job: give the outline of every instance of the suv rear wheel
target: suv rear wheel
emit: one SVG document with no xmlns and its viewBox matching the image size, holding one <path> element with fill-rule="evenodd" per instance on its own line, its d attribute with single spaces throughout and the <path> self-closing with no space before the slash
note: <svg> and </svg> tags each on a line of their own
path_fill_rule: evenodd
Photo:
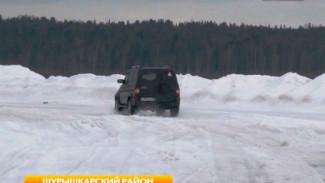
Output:
<svg viewBox="0 0 325 183">
<path fill-rule="evenodd" d="M 176 117 L 179 113 L 179 107 L 174 107 L 176 108 L 171 108 L 170 111 L 170 116 L 172 117 Z"/>
<path fill-rule="evenodd" d="M 128 115 L 133 115 L 135 111 L 134 112 L 134 107 L 133 107 L 130 99 L 129 98 L 128 103 L 127 107 L 128 105 L 127 110 Z"/>
<path fill-rule="evenodd" d="M 118 99 L 115 99 L 115 110 L 119 112 L 120 112 L 122 108 L 120 107 Z"/>
</svg>

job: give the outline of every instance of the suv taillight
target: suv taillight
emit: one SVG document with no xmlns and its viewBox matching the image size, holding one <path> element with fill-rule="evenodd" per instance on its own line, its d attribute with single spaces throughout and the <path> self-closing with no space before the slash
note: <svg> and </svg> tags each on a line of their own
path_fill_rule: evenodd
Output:
<svg viewBox="0 0 325 183">
<path fill-rule="evenodd" d="M 140 90 L 137 86 L 134 91 L 135 95 L 138 96 L 140 95 Z"/>
<path fill-rule="evenodd" d="M 180 96 L 180 89 L 178 88 L 176 88 L 176 95 L 179 96 Z"/>
</svg>

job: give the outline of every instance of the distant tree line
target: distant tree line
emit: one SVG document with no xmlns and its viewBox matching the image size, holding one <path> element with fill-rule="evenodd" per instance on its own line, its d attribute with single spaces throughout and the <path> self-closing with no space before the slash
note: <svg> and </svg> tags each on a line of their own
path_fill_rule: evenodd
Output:
<svg viewBox="0 0 325 183">
<path fill-rule="evenodd" d="M 133 65 L 150 66 L 161 66 L 170 65 L 179 73 L 189 73 L 209 78 L 217 78 L 231 73 L 248 74 L 281 75 L 288 72 L 296 72 L 302 75 L 313 78 L 325 72 L 325 27 L 308 25 L 303 27 L 295 28 L 282 26 L 278 27 L 228 24 L 208 21 L 175 23 L 169 20 L 155 20 L 128 22 L 115 22 L 97 23 L 93 21 L 58 21 L 54 18 L 22 16 L 4 19 L 0 14 L 0 64 L 20 64 L 46 76 L 55 75 L 63 75 L 68 76 L 80 73 L 92 73 L 102 75 L 107 75 L 115 73 L 123 73 Z"/>
</svg>

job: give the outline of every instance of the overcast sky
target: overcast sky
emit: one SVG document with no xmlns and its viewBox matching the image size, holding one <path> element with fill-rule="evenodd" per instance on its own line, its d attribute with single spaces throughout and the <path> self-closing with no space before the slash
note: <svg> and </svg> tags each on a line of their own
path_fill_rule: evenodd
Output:
<svg viewBox="0 0 325 183">
<path fill-rule="evenodd" d="M 284 1 L 242 0 L 0 0 L 0 14 L 4 17 L 11 17 L 21 15 L 31 15 L 38 16 L 55 17 L 60 20 L 68 19 L 79 20 L 94 20 L 106 22 L 110 19 L 114 21 L 127 20 L 133 21 L 137 20 L 158 19 L 169 19 L 175 22 L 195 20 L 210 20 L 218 22 L 246 23 L 247 24 L 277 25 L 284 24 L 290 26 L 294 26 L 303 25 L 309 22 L 316 24 L 320 24 L 325 25 L 325 0 Z"/>
</svg>

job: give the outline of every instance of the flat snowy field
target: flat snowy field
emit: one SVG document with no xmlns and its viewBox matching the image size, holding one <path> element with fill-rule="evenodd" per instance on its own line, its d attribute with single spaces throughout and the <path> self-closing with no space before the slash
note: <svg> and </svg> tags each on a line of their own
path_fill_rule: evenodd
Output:
<svg viewBox="0 0 325 183">
<path fill-rule="evenodd" d="M 156 116 L 154 112 L 144 111 L 132 116 L 116 113 L 113 109 L 113 97 L 119 86 L 115 80 L 123 75 L 101 76 L 82 74 L 70 77 L 51 77 L 47 79 L 21 66 L 0 66 L 0 181 L 8 183 L 21 183 L 27 174 L 170 174 L 174 176 L 174 182 L 243 182 L 251 183 L 292 182 L 321 183 L 325 181 L 325 74 L 312 80 L 290 72 L 282 77 L 231 75 L 215 80 L 211 80 L 189 75 L 178 75 L 182 98 L 180 115 L 176 118 L 170 118 L 167 113 L 162 116 Z"/>
</svg>

